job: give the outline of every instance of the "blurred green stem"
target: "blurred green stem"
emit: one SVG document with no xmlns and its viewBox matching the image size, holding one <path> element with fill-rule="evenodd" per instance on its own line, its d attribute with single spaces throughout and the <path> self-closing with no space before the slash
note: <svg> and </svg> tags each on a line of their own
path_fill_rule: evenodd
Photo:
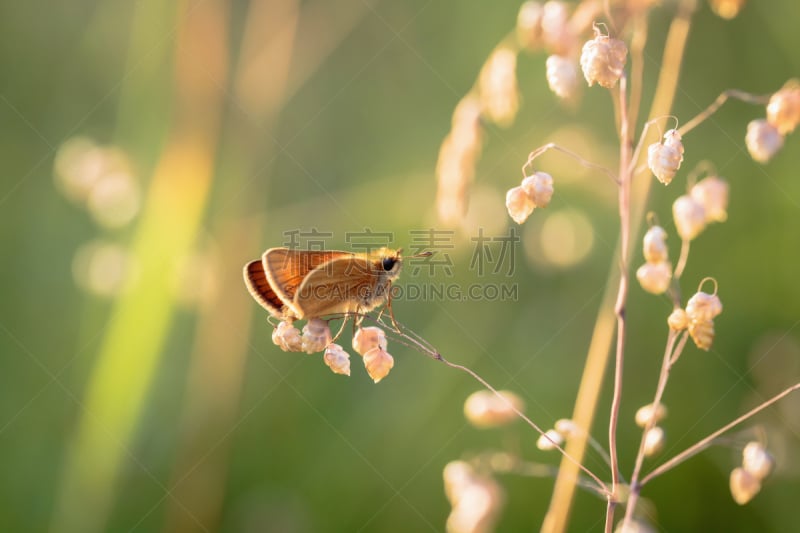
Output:
<svg viewBox="0 0 800 533">
<path fill-rule="evenodd" d="M 179 2 L 175 54 L 175 101 L 171 132 L 151 180 L 140 221 L 131 247 L 139 271 L 131 287 L 116 303 L 111 320 L 89 380 L 75 437 L 69 449 L 51 528 L 55 531 L 90 533 L 106 529 L 121 470 L 128 461 L 163 486 L 131 450 L 134 430 L 140 418 L 174 312 L 176 269 L 194 243 L 205 209 L 211 182 L 221 103 L 221 83 L 225 78 L 225 33 L 226 17 L 224 3 L 217 1 L 193 4 Z M 133 103 L 123 100 L 122 109 Z"/>
</svg>

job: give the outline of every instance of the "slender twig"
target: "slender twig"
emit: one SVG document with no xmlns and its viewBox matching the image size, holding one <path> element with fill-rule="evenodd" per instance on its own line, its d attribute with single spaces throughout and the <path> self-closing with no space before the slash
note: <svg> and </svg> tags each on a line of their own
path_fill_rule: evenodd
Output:
<svg viewBox="0 0 800 533">
<path fill-rule="evenodd" d="M 642 479 L 639 485 L 642 487 L 657 477 L 661 475 L 705 449 L 713 443 L 714 439 L 768 407 L 793 392 L 800 389 L 800 382 L 790 387 L 727 424 L 700 441 L 678 454 L 652 471 Z"/>
<path fill-rule="evenodd" d="M 689 337 L 688 331 L 686 331 L 681 337 L 676 347 L 670 360 L 670 367 L 674 366 L 682 354 Z"/>
<path fill-rule="evenodd" d="M 641 101 L 643 90 L 644 56 L 644 48 L 646 44 L 648 35 L 648 30 L 647 15 L 643 13 L 636 16 L 633 22 L 633 31 L 631 39 L 631 48 L 630 52 L 631 62 L 631 89 L 630 101 L 628 107 L 628 114 L 630 125 L 635 129 L 641 105 Z M 632 161 L 637 159 L 633 156 Z"/>
<path fill-rule="evenodd" d="M 638 481 L 645 456 L 646 436 L 656 424 L 656 419 L 654 415 L 648 420 L 643 429 L 638 451 L 636 456 L 634 469 L 631 478 L 631 493 L 627 502 L 623 528 L 628 526 L 636 506 L 639 494 L 638 485 Z M 670 328 L 663 357 L 661 369 L 654 399 L 651 405 L 653 414 L 658 411 L 669 376 L 672 354 L 678 334 L 678 333 Z"/>
<path fill-rule="evenodd" d="M 688 259 L 690 248 L 690 240 L 683 239 L 682 241 L 679 259 L 674 271 L 673 276 L 674 280 L 679 280 L 684 272 Z"/>
<path fill-rule="evenodd" d="M 356 314 L 379 323 L 399 336 L 406 341 L 406 345 L 452 368 L 463 371 L 475 379 L 484 387 L 490 391 L 521 419 L 541 435 L 548 439 L 554 447 L 567 459 L 574 463 L 596 483 L 598 488 L 606 497 L 610 497 L 611 493 L 604 482 L 595 474 L 576 460 L 547 435 L 545 431 L 520 410 L 494 387 L 478 374 L 468 367 L 449 361 L 437 350 L 433 346 L 411 330 L 399 323 L 393 324 L 387 323 L 381 318 L 376 318 L 366 314 Z"/>
<path fill-rule="evenodd" d="M 682 136 L 690 131 L 703 122 L 716 112 L 730 97 L 751 104 L 758 105 L 767 104 L 771 95 L 755 95 L 739 90 L 731 89 L 725 91 L 718 96 L 713 103 L 700 113 L 680 127 L 678 131 Z"/>
<path fill-rule="evenodd" d="M 617 176 L 608 168 L 585 159 L 576 153 L 564 148 L 557 144 L 551 142 L 536 149 L 530 153 L 526 162 L 522 167 L 523 176 L 528 175 L 525 173 L 534 160 L 549 150 L 553 150 L 561 152 L 571 157 L 583 166 L 590 168 L 599 170 L 607 175 L 614 183 L 619 184 Z"/>
<path fill-rule="evenodd" d="M 505 402 L 507 407 L 534 429 L 541 435 L 545 436 L 560 453 L 566 458 L 575 464 L 597 483 L 598 488 L 607 498 L 611 498 L 612 494 L 602 480 L 587 468 L 569 454 L 558 444 L 547 436 L 545 432 L 526 415 L 510 402 L 506 397 L 501 394 L 483 378 L 471 369 L 463 365 L 451 362 L 446 359 L 437 352 L 437 359 L 449 367 L 460 370 L 468 374 L 497 396 L 500 399 Z"/>
<path fill-rule="evenodd" d="M 613 302 L 613 293 L 605 296 L 594 330 L 581 383 L 578 391 L 572 420 L 586 427 L 591 427 L 607 361 L 613 325 L 611 307 L 604 304 Z M 669 28 L 654 97 L 648 116 L 652 119 L 669 113 L 676 92 L 679 73 L 691 23 L 691 17 L 696 7 L 696 0 L 680 0 L 676 14 Z M 548 511 L 541 530 L 548 533 L 559 533 L 566 529 L 574 491 L 575 466 L 563 460 Z M 634 205 L 632 219 L 638 221 L 642 216 L 638 204 L 643 204 L 650 187 L 649 179 L 636 189 L 637 205 Z M 568 447 L 577 457 L 582 458 L 586 447 L 585 440 L 575 439 L 568 442 Z M 619 273 L 614 271 L 609 276 L 611 283 Z"/>
<path fill-rule="evenodd" d="M 631 153 L 630 134 L 627 111 L 627 78 L 623 75 L 619 82 L 620 136 L 620 176 L 621 186 L 619 190 L 620 244 L 620 279 L 615 309 L 617 320 L 617 335 L 614 374 L 614 385 L 609 424 L 609 452 L 611 460 L 612 491 L 616 499 L 619 480 L 619 468 L 616 433 L 622 396 L 625 339 L 626 335 L 626 321 L 625 312 L 627 300 L 629 278 L 628 271 L 628 256 L 630 233 L 630 189 L 631 185 L 630 162 Z M 609 506 L 606 513 L 613 516 L 614 506 Z"/>
</svg>

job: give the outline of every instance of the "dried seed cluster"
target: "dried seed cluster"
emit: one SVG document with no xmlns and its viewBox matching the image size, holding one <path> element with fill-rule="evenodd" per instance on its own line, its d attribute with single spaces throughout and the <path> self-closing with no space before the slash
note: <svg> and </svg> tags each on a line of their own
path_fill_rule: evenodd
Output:
<svg viewBox="0 0 800 533">
<path fill-rule="evenodd" d="M 546 207 L 550 202 L 554 191 L 552 175 L 542 172 L 535 172 L 533 175 L 525 177 L 522 181 L 520 186 L 515 187 L 507 191 L 506 200 L 506 206 L 509 214 L 516 223 L 521 224 L 528 218 L 535 208 L 540 207 Z"/>
<path fill-rule="evenodd" d="M 272 336 L 273 343 L 288 352 L 303 352 L 311 354 L 324 351 L 323 360 L 333 373 L 350 376 L 350 357 L 343 347 L 333 342 L 328 322 L 319 318 L 310 318 L 301 333 L 290 321 L 282 321 L 274 328 Z M 361 356 L 368 374 L 376 384 L 387 376 L 394 364 L 393 357 L 386 351 L 387 343 L 384 331 L 376 327 L 358 327 L 352 341 L 353 349 Z"/>
<path fill-rule="evenodd" d="M 684 149 L 681 135 L 676 129 L 671 129 L 664 134 L 663 141 L 651 144 L 648 148 L 648 166 L 659 181 L 667 186 L 673 179 L 683 160 Z"/>
<path fill-rule="evenodd" d="M 743 451 L 742 466 L 735 468 L 730 474 L 730 490 L 734 501 L 740 505 L 748 503 L 761 489 L 762 481 L 770 474 L 774 467 L 774 459 L 760 442 L 752 441 L 747 444 Z"/>
<path fill-rule="evenodd" d="M 653 294 L 663 294 L 669 287 L 672 277 L 672 266 L 668 259 L 668 248 L 666 242 L 666 232 L 662 227 L 655 225 L 648 229 L 643 239 L 643 252 L 646 262 L 637 269 L 636 277 L 643 289 Z"/>
<path fill-rule="evenodd" d="M 746 145 L 752 158 L 761 163 L 767 163 L 782 147 L 784 143 L 784 137 L 795 129 L 800 122 L 800 80 L 790 80 L 778 91 L 772 95 L 766 109 L 766 119 L 755 119 L 748 124 L 745 139 Z"/>
</svg>

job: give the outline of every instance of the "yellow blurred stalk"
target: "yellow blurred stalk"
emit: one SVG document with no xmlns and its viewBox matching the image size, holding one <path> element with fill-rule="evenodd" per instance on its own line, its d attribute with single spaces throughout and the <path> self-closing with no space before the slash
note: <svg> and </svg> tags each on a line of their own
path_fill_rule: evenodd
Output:
<svg viewBox="0 0 800 533">
<path fill-rule="evenodd" d="M 167 142 L 152 176 L 140 222 L 132 243 L 132 252 L 139 266 L 137 278 L 131 289 L 116 302 L 112 318 L 90 377 L 76 434 L 68 452 L 51 525 L 53 531 L 90 533 L 105 530 L 115 499 L 120 470 L 126 462 L 148 473 L 147 467 L 130 452 L 130 444 L 160 357 L 175 308 L 174 274 L 177 264 L 190 249 L 197 235 L 208 198 L 218 134 L 222 91 L 226 74 L 225 32 L 227 24 L 226 4 L 219 1 L 178 3 L 175 67 L 174 115 Z"/>
<path fill-rule="evenodd" d="M 240 55 L 233 86 L 237 106 L 242 113 L 231 117 L 225 136 L 224 162 L 227 179 L 223 190 L 234 195 L 236 201 L 222 209 L 214 218 L 214 240 L 218 243 L 221 273 L 217 298 L 201 312 L 192 354 L 176 457 L 169 487 L 173 497 L 166 501 L 166 520 L 162 530 L 171 533 L 218 530 L 224 499 L 232 432 L 236 425 L 252 315 L 256 307 L 243 289 L 241 266 L 259 254 L 263 217 L 240 218 L 240 213 L 250 208 L 261 209 L 266 179 L 249 182 L 259 156 L 263 155 L 265 148 L 258 141 L 272 128 L 284 96 L 292 55 L 298 12 L 297 0 L 264 0 L 250 5 L 245 24 Z M 248 195 L 237 194 L 246 186 Z"/>
</svg>

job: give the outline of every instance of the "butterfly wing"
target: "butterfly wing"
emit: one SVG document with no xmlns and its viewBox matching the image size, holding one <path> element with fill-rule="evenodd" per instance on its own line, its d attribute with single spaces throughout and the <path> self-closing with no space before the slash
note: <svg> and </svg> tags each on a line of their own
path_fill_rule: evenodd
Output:
<svg viewBox="0 0 800 533">
<path fill-rule="evenodd" d="M 382 278 L 379 274 L 375 274 L 375 269 L 367 258 L 353 254 L 345 254 L 344 256 L 336 258 L 308 273 L 301 285 L 297 288 L 294 298 L 293 307 L 305 317 L 318 317 L 331 314 L 361 311 L 367 312 L 383 301 L 375 298 L 376 288 Z"/>
<path fill-rule="evenodd" d="M 323 251 L 299 250 L 284 248 L 270 248 L 263 254 L 261 263 L 269 285 L 274 293 L 290 311 L 300 319 L 305 315 L 295 306 L 295 293 L 306 277 L 310 272 L 338 258 L 351 257 L 351 253 L 329 250 Z"/>
<path fill-rule="evenodd" d="M 278 318 L 282 318 L 286 316 L 288 309 L 284 303 L 272 289 L 268 280 L 261 261 L 257 260 L 249 263 L 243 268 L 243 274 L 245 283 L 250 293 L 257 302 L 274 316 Z"/>
</svg>

